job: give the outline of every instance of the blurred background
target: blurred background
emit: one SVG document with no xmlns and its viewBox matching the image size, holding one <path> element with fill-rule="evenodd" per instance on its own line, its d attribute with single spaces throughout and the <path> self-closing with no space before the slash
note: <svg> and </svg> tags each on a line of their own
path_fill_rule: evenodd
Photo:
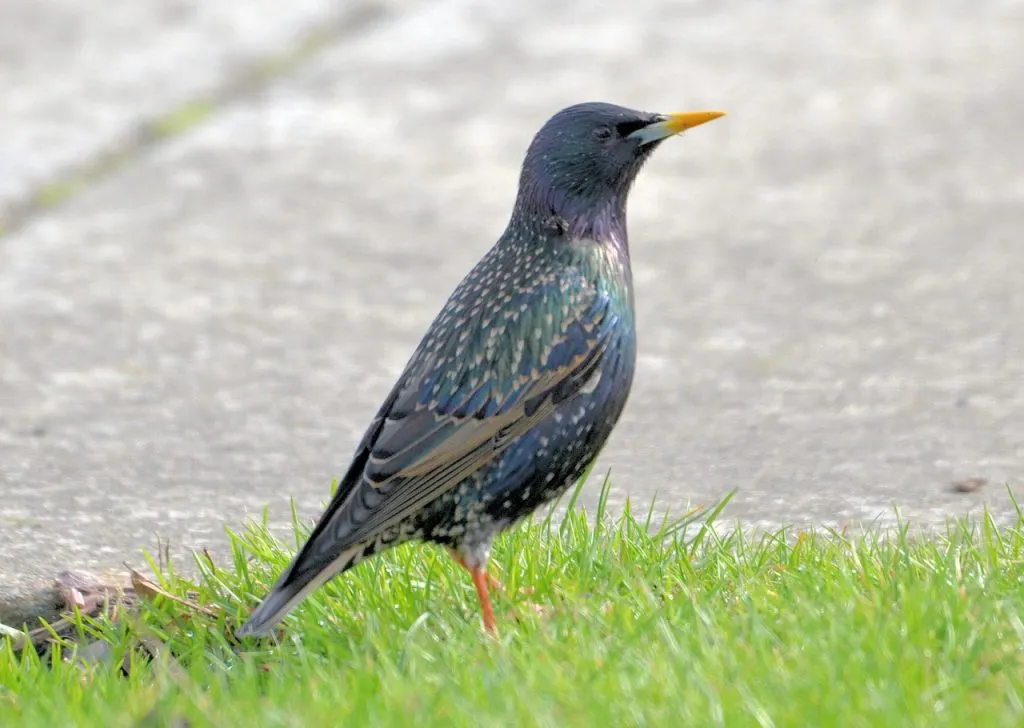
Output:
<svg viewBox="0 0 1024 728">
<path fill-rule="evenodd" d="M 175 548 L 224 546 L 221 529 L 269 506 L 272 522 L 285 525 L 291 495 L 303 516 L 315 516 L 372 415 L 447 294 L 501 232 L 512 204 L 521 157 L 535 130 L 557 109 L 584 100 L 603 100 L 652 111 L 726 109 L 728 117 L 664 145 L 642 173 L 629 206 L 641 353 L 633 397 L 595 472 L 611 472 L 616 507 L 627 497 L 677 511 L 739 491 L 723 517 L 755 525 L 892 523 L 894 503 L 914 523 L 931 526 L 986 505 L 1005 518 L 1024 473 L 1024 82 L 1024 4 L 1007 0 L 828 0 L 604 3 L 579 0 L 291 0 L 106 0 L 39 0 L 0 7 L 0 585 L 75 566 L 114 567 L 162 534 Z"/>
</svg>

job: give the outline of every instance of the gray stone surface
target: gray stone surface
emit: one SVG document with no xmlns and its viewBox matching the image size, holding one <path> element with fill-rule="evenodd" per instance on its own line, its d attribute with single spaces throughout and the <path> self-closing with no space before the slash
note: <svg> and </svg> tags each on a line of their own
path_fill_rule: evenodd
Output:
<svg viewBox="0 0 1024 728">
<path fill-rule="evenodd" d="M 445 296 L 500 232 L 511 204 L 521 155 L 535 129 L 556 109 L 578 100 L 604 99 L 655 110 L 725 108 L 731 115 L 667 144 L 646 168 L 633 194 L 630 217 L 642 351 L 634 395 L 598 470 L 611 469 L 616 494 L 679 508 L 739 490 L 726 515 L 756 525 L 892 521 L 892 503 L 917 523 L 930 524 L 989 505 L 1001 519 L 1012 513 L 1004 484 L 1019 488 L 1024 472 L 1024 247 L 1024 86 L 1019 82 L 1024 32 L 1020 3 L 817 2 L 617 3 L 598 13 L 594 3 L 436 1 L 398 14 L 183 137 L 171 141 L 0 244 L 0 584 L 15 584 L 71 567 L 104 568 L 131 558 L 159 532 L 178 547 L 225 545 L 221 530 L 268 505 L 274 523 L 285 524 L 289 495 L 311 517 L 342 470 L 360 433 Z M 977 494 L 952 493 L 950 481 L 976 475 L 991 481 Z"/>
<path fill-rule="evenodd" d="M 334 28 L 361 19 L 388 6 L 387 0 L 318 0 L 207 2 L 196 0 L 106 0 L 102 3 L 73 0 L 37 0 L 0 3 L 0 218 L 32 196 L 39 187 L 94 161 L 98 155 L 132 145 L 141 123 L 188 101 L 217 98 L 239 75 L 255 64 L 291 50 L 314 30 Z"/>
</svg>

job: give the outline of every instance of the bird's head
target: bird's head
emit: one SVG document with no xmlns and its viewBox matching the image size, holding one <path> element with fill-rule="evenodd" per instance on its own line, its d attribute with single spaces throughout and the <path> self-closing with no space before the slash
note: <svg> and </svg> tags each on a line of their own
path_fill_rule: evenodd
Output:
<svg viewBox="0 0 1024 728">
<path fill-rule="evenodd" d="M 723 116 L 723 111 L 706 111 L 671 114 L 648 113 L 605 103 L 592 102 L 571 106 L 555 114 L 536 134 L 527 152 L 522 169 L 517 207 L 521 211 L 556 215 L 572 222 L 609 215 L 624 215 L 625 201 L 632 183 L 643 164 L 660 142 L 693 127 Z"/>
</svg>

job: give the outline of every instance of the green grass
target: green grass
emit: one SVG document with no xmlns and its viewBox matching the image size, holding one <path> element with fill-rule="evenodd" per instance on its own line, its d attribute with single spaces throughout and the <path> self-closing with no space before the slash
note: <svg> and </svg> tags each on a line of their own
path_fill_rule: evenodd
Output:
<svg viewBox="0 0 1024 728">
<path fill-rule="evenodd" d="M 164 588 L 221 610 L 213 619 L 161 598 L 146 603 L 137 616 L 117 624 L 83 619 L 82 630 L 113 645 L 114 659 L 91 667 L 74 658 L 77 641 L 58 643 L 53 666 L 30 650 L 18 657 L 10 644 L 0 650 L 0 726 L 48 726 L 449 725 L 882 726 L 1018 726 L 1024 724 L 1023 524 L 999 530 L 989 518 L 951 525 L 941 538 L 910 538 L 906 527 L 884 535 L 855 537 L 824 531 L 753 536 L 691 522 L 684 528 L 652 525 L 650 511 L 612 517 L 600 510 L 589 516 L 572 506 L 565 520 L 535 520 L 500 539 L 494 550 L 495 571 L 513 595 L 495 603 L 503 633 L 497 642 L 483 635 L 470 582 L 440 549 L 407 546 L 367 562 L 323 588 L 292 615 L 280 641 L 233 643 L 228 636 L 285 564 L 290 550 L 273 540 L 261 524 L 233 537 L 234 563 L 219 568 L 200 558 L 201 577 L 195 584 L 164 571 Z M 166 646 L 155 659 L 146 659 L 137 648 L 140 638 Z"/>
<path fill-rule="evenodd" d="M 151 122 L 152 133 L 158 138 L 179 135 L 208 120 L 214 112 L 215 108 L 212 103 L 204 99 L 196 99 L 185 103 L 165 113 Z"/>
<path fill-rule="evenodd" d="M 72 174 L 63 179 L 42 185 L 36 192 L 36 204 L 42 208 L 49 208 L 61 204 L 81 192 L 88 185 L 84 175 L 76 175 Z"/>
</svg>

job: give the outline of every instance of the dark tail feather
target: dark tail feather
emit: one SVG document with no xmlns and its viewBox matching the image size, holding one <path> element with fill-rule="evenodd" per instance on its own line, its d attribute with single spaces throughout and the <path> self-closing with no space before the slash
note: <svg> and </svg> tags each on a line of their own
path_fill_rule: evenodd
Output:
<svg viewBox="0 0 1024 728">
<path fill-rule="evenodd" d="M 354 555 L 361 550 L 362 546 L 355 546 L 341 553 L 334 561 L 319 568 L 307 569 L 300 572 L 296 569 L 301 554 L 281 576 L 269 594 L 251 615 L 244 625 L 236 633 L 236 637 L 264 636 L 310 593 L 336 574 L 350 566 Z"/>
</svg>

